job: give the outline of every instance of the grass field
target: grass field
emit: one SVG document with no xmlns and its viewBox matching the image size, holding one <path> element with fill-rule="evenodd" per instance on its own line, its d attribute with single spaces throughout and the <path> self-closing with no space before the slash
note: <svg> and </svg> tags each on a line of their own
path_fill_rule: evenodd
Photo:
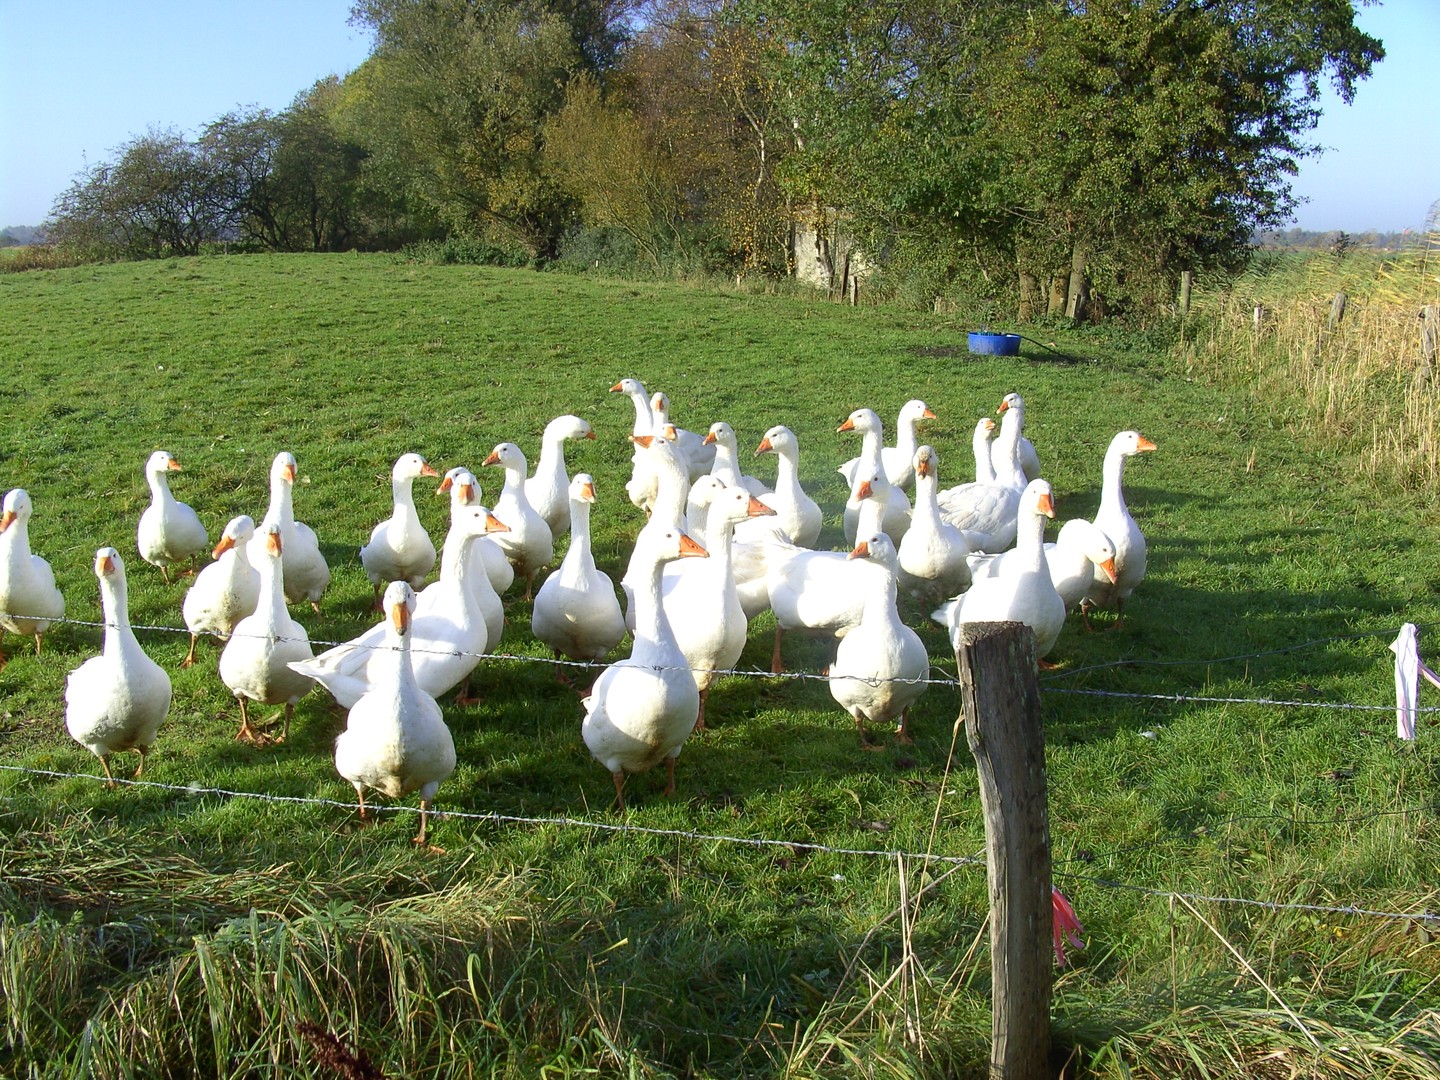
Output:
<svg viewBox="0 0 1440 1080">
<path fill-rule="evenodd" d="M 132 621 L 176 629 L 185 582 L 168 585 L 134 553 L 146 455 L 163 447 L 183 464 L 171 487 L 217 534 L 234 513 L 263 514 L 270 458 L 287 448 L 300 460 L 295 513 L 317 529 L 335 575 L 319 616 L 295 610 L 314 641 L 344 640 L 368 623 L 371 591 L 355 552 L 389 510 L 389 465 L 412 449 L 442 469 L 469 464 L 493 499 L 501 475 L 478 464 L 503 439 L 535 455 L 545 421 L 567 411 L 591 420 L 599 439 L 569 449 L 570 467 L 597 476 L 596 557 L 618 578 L 641 520 L 625 498 L 632 410 L 609 386 L 628 375 L 667 392 L 684 427 L 729 420 L 747 452 L 775 422 L 800 435 L 802 480 L 827 511 L 823 546 L 839 545 L 844 489 L 833 469 L 859 449 L 836 425 L 863 404 L 892 422 L 905 399 L 922 397 L 938 415 L 921 432 L 940 451 L 942 484 L 966 480 L 973 423 L 1018 390 L 1062 519 L 1094 514 L 1104 448 L 1115 431 L 1136 427 L 1159 445 L 1126 472 L 1128 501 L 1150 540 L 1150 570 L 1117 633 L 1066 626 L 1042 682 L 1056 875 L 1085 925 L 1087 945 L 1057 977 L 1055 1061 L 1104 1076 L 1431 1076 L 1440 1065 L 1440 922 L 1341 914 L 1329 908 L 1420 914 L 1440 910 L 1439 749 L 1428 717 L 1415 745 L 1396 743 L 1392 710 L 1394 695 L 1389 644 L 1404 621 L 1440 626 L 1431 504 L 1363 468 L 1363 446 L 1323 438 L 1279 379 L 1260 393 L 1114 337 L 1076 331 L 1053 340 L 1076 364 L 1029 345 L 1021 359 L 970 358 L 958 319 L 787 297 L 412 263 L 382 256 L 251 256 L 0 275 L 0 488 L 26 487 L 35 503 L 30 542 L 53 565 L 73 620 L 48 634 L 43 657 L 8 634 L 0 683 L 0 1072 L 9 1075 L 334 1075 L 303 1025 L 329 1032 L 391 1076 L 983 1076 L 990 1012 L 984 868 L 826 849 L 974 855 L 983 841 L 972 761 L 953 735 L 959 692 L 932 685 L 911 716 L 916 745 L 866 754 L 821 680 L 730 676 L 710 696 L 710 731 L 686 744 L 672 800 L 659 774 L 631 778 L 624 815 L 611 809 L 612 782 L 579 740 L 580 708 L 528 635 L 528 606 L 511 591 L 503 653 L 477 669 L 478 706 L 446 709 L 461 764 L 440 791 L 435 853 L 413 849 L 410 812 L 360 830 L 330 752 L 341 721 L 321 691 L 303 700 L 288 744 L 257 748 L 232 741 L 239 715 L 204 641 L 195 667 L 179 670 L 188 635 L 146 628 L 140 640 L 173 677 L 174 704 L 140 786 L 105 790 L 96 761 L 63 731 L 64 675 L 99 648 L 95 548 L 113 544 L 128 561 Z M 944 633 L 910 610 L 940 679 L 955 672 Z M 770 616 L 754 623 L 742 669 L 769 667 Z M 419 509 L 438 542 L 448 507 L 417 485 Z M 826 650 L 814 643 L 792 654 L 801 674 L 823 668 Z"/>
</svg>

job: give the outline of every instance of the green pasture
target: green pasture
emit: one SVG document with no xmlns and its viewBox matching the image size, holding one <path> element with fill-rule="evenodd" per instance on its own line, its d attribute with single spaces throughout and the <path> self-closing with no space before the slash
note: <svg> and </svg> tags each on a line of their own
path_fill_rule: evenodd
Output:
<svg viewBox="0 0 1440 1080">
<path fill-rule="evenodd" d="M 607 388 L 627 375 L 671 396 L 675 422 L 699 431 L 727 419 L 757 475 L 774 477 L 774 459 L 747 454 L 777 422 L 799 434 L 802 482 L 826 510 L 825 546 L 840 546 L 844 487 L 834 468 L 859 451 L 839 422 L 863 405 L 892 423 L 903 401 L 922 397 L 938 416 L 920 431 L 940 452 L 942 485 L 971 479 L 970 432 L 1007 392 L 1019 391 L 1061 518 L 1094 515 L 1104 449 L 1115 432 L 1135 427 L 1159 445 L 1127 468 L 1126 495 L 1150 542 L 1150 570 L 1118 630 L 1066 626 L 1042 680 L 1056 877 L 1084 923 L 1087 944 L 1056 977 L 1055 1060 L 1076 1076 L 1427 1076 L 1440 1067 L 1440 922 L 1334 912 L 1440 912 L 1439 735 L 1427 716 L 1413 746 L 1395 740 L 1392 640 L 1404 621 L 1420 624 L 1422 652 L 1440 624 L 1433 505 L 1362 478 L 1346 446 L 1312 439 L 1294 403 L 1192 380 L 1147 339 L 1032 328 L 1020 358 L 970 357 L 964 317 L 828 304 L 819 298 L 345 256 L 219 257 L 0 275 L 0 488 L 25 487 L 34 499 L 31 546 L 52 563 L 73 623 L 54 628 L 41 655 L 8 634 L 0 688 L 0 1075 L 329 1076 L 327 1034 L 392 1076 L 983 1076 L 990 1011 L 984 868 L 916 858 L 975 855 L 984 843 L 972 759 L 954 731 L 959 691 L 932 685 L 911 715 L 916 744 L 867 754 L 821 679 L 727 676 L 711 694 L 707 732 L 686 744 L 670 799 L 659 773 L 630 778 L 625 813 L 578 735 L 582 709 L 528 633 L 528 605 L 511 589 L 502 653 L 476 669 L 477 706 L 445 708 L 461 763 L 439 792 L 434 852 L 414 849 L 408 810 L 361 830 L 330 751 L 343 720 L 320 689 L 299 704 L 288 744 L 258 748 L 232 740 L 239 718 L 207 640 L 184 671 L 183 580 L 169 585 L 134 552 L 146 455 L 163 447 L 182 463 L 171 490 L 198 511 L 215 540 L 231 515 L 264 513 L 270 459 L 283 448 L 299 459 L 295 514 L 316 529 L 335 575 L 320 614 L 294 610 L 314 641 L 346 640 L 373 618 L 357 550 L 389 509 L 389 466 L 404 451 L 477 471 L 489 503 L 503 476 L 478 466 L 498 441 L 515 441 L 534 461 L 544 423 L 567 411 L 591 421 L 598 440 L 566 447 L 570 468 L 597 477 L 596 558 L 618 580 L 642 519 L 625 498 L 632 406 Z M 96 760 L 63 730 L 64 675 L 99 648 L 95 548 L 122 552 L 141 643 L 172 675 L 175 699 L 140 786 L 105 789 Z M 942 681 L 956 669 L 943 631 L 906 606 Z M 755 622 L 741 668 L 768 669 L 772 621 Z M 794 671 L 815 676 L 829 660 L 821 643 L 787 642 Z M 439 546 L 449 502 L 417 484 L 417 504 Z"/>
</svg>

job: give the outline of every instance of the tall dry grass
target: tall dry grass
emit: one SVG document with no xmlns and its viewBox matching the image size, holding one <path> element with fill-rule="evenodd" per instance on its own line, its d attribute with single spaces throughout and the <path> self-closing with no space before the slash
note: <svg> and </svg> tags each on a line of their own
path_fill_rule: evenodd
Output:
<svg viewBox="0 0 1440 1080">
<path fill-rule="evenodd" d="M 1312 436 L 1354 446 L 1362 473 L 1378 482 L 1431 491 L 1440 490 L 1440 372 L 1424 373 L 1421 348 L 1422 306 L 1440 303 L 1440 230 L 1433 229 L 1399 253 L 1301 254 L 1270 256 L 1228 286 L 1198 299 L 1176 353 L 1188 373 L 1254 387 L 1257 395 L 1300 410 L 1295 420 Z M 1342 321 L 1330 326 L 1332 300 L 1341 290 L 1349 297 Z"/>
</svg>

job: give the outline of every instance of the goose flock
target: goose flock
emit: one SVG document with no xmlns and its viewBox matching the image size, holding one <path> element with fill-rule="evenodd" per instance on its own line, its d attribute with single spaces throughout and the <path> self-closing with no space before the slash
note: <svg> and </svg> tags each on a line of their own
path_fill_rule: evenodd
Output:
<svg viewBox="0 0 1440 1080">
<path fill-rule="evenodd" d="M 317 613 L 331 575 L 313 529 L 294 518 L 296 458 L 283 450 L 271 462 L 269 504 L 259 524 L 244 514 L 226 523 L 210 564 L 194 576 L 180 608 L 192 640 L 182 667 L 194 665 L 200 637 L 219 639 L 218 678 L 237 699 L 241 722 L 236 738 L 259 744 L 286 740 L 295 705 L 318 684 L 347 715 L 334 749 L 335 768 L 355 789 L 362 821 L 367 789 L 394 799 L 420 792 L 420 844 L 427 842 L 427 812 L 457 759 L 438 699 L 457 688 L 456 704 L 471 703 L 470 678 L 505 629 L 502 595 L 521 579 L 533 637 L 560 659 L 599 666 L 631 635 L 630 654 L 606 666 L 581 693 L 581 738 L 611 777 L 622 810 L 626 777 L 665 764 L 671 793 L 676 759 L 692 733 L 706 729 L 705 704 L 714 679 L 738 664 L 753 618 L 773 611 L 772 672 L 783 672 L 782 640 L 794 632 L 830 639 L 836 648 L 826 675 L 832 697 L 857 726 L 862 747 L 875 749 L 869 728 L 894 725 L 895 741 L 910 742 L 909 711 L 930 681 L 928 650 L 902 615 L 902 601 L 947 628 L 954 643 L 966 623 L 1019 620 L 1033 628 L 1039 662 L 1046 664 L 1069 612 L 1114 608 L 1116 627 L 1146 570 L 1146 543 L 1122 492 L 1125 461 L 1156 446 L 1135 430 L 1117 433 L 1103 458 L 1100 506 L 1094 520 L 1067 521 L 1051 543 L 1044 539 L 1055 501 L 1032 443 L 1023 436 L 1024 400 L 1012 392 L 999 404 L 1000 424 L 982 417 L 972 435 L 974 480 L 941 488 L 938 452 L 920 439 L 919 425 L 937 417 L 922 400 L 905 402 L 890 447 L 878 412 L 857 408 L 836 430 L 861 436 L 859 454 L 839 469 L 846 484 L 843 551 L 818 550 L 823 511 L 801 484 L 799 439 L 783 424 L 767 429 L 752 454 L 778 457 L 774 488 L 743 472 L 740 439 L 731 424 L 717 420 L 702 436 L 673 425 L 669 398 L 628 377 L 610 387 L 632 401 L 630 502 L 645 512 L 619 588 L 596 564 L 589 531 L 598 496 L 591 475 L 567 473 L 565 443 L 597 438 L 590 422 L 566 413 L 546 426 L 533 476 L 517 443 L 499 442 L 481 464 L 503 469 L 504 482 L 492 508 L 482 505 L 475 475 L 461 466 L 446 473 L 435 494 L 449 496 L 450 510 L 437 579 L 427 584 L 437 553 L 415 507 L 414 482 L 441 474 L 419 453 L 402 453 L 392 469 L 392 509 L 358 552 L 381 621 L 317 656 L 290 607 L 308 602 Z M 124 561 L 107 545 L 94 556 L 106 627 L 102 652 L 69 673 L 64 698 L 68 733 L 97 756 L 111 785 L 111 756 L 133 749 L 144 762 L 170 707 L 170 677 L 142 650 L 129 623 Z M 36 655 L 66 606 L 47 561 L 30 550 L 31 497 L 17 488 L 6 494 L 0 524 L 0 631 L 34 638 Z M 137 522 L 137 550 L 168 581 L 210 546 L 200 516 L 171 492 L 167 477 L 181 466 L 163 449 L 143 465 L 152 500 Z M 251 720 L 254 705 L 282 708 L 280 732 Z M 553 571 L 556 536 L 569 533 L 569 547 Z"/>
</svg>

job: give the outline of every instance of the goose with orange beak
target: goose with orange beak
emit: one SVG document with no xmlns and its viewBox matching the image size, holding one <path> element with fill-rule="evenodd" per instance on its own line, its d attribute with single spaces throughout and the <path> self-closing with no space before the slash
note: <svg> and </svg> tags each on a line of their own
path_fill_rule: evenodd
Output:
<svg viewBox="0 0 1440 1080">
<path fill-rule="evenodd" d="M 1054 517 L 1054 502 L 1050 484 L 1041 478 L 1029 483 L 1021 494 L 1018 509 L 1018 533 L 1015 550 L 1006 554 L 1002 571 L 993 576 L 975 579 L 969 590 L 932 613 L 932 618 L 950 630 L 953 646 L 959 647 L 958 628 L 965 623 L 1018 621 L 1030 626 L 1036 637 L 1036 655 L 1043 660 L 1053 648 L 1065 621 L 1066 607 L 1052 580 L 1044 555 L 1044 533 L 1047 520 Z"/>
<path fill-rule="evenodd" d="M 139 753 L 141 759 L 134 775 L 138 780 L 158 730 L 167 716 L 171 700 L 171 681 L 163 668 L 148 657 L 138 643 L 129 621 L 127 587 L 123 562 L 115 548 L 103 547 L 97 551 L 93 569 L 99 582 L 105 626 L 103 652 L 69 673 L 65 688 L 66 726 L 69 735 L 99 758 L 110 788 L 117 787 L 109 765 L 112 754 L 133 750 Z"/>
<path fill-rule="evenodd" d="M 421 454 L 411 452 L 401 455 L 391 467 L 392 514 L 373 528 L 369 541 L 359 552 L 361 563 L 373 587 L 373 609 L 379 611 L 382 592 L 390 581 L 405 580 L 416 590 L 423 587 L 426 578 L 435 565 L 436 550 L 418 515 L 413 496 L 413 482 L 423 477 L 438 477 L 438 472 Z"/>
<path fill-rule="evenodd" d="M 293 489 L 300 482 L 296 458 L 288 451 L 280 451 L 272 461 L 269 473 L 269 503 L 265 514 L 248 544 L 249 562 L 258 569 L 265 556 L 267 541 L 265 535 L 271 526 L 278 527 L 283 553 L 282 560 L 285 597 L 289 604 L 307 600 L 315 612 L 319 613 L 319 603 L 330 583 L 331 573 L 313 530 L 295 517 L 293 507 Z"/>
<path fill-rule="evenodd" d="M 413 843 L 426 846 L 428 814 L 440 784 L 452 774 L 456 763 L 455 744 L 436 700 L 419 686 L 412 665 L 412 616 L 416 602 L 414 592 L 406 582 L 396 580 L 387 587 L 383 599 L 385 639 L 378 649 L 379 660 L 372 685 L 348 710 L 346 728 L 335 741 L 334 759 L 337 770 L 356 790 L 361 822 L 368 822 L 364 793 L 368 787 L 394 800 L 419 791 L 421 824 Z"/>
<path fill-rule="evenodd" d="M 189 652 L 180 667 L 187 668 L 194 663 L 197 643 L 200 634 L 211 634 L 226 642 L 236 625 L 255 611 L 260 596 L 260 573 L 249 563 L 248 542 L 255 532 L 254 520 L 247 515 L 240 515 L 228 522 L 212 554 L 214 561 L 200 572 L 187 592 L 182 605 L 182 614 L 191 636 Z"/>
<path fill-rule="evenodd" d="M 30 497 L 24 489 L 16 488 L 6 494 L 0 514 L 0 642 L 6 631 L 34 637 L 36 656 L 41 654 L 41 639 L 55 621 L 63 618 L 65 609 L 63 596 L 55 585 L 53 572 L 48 561 L 30 550 L 28 527 L 33 508 Z M 0 652 L 0 670 L 5 666 L 5 657 Z"/>
<path fill-rule="evenodd" d="M 1156 450 L 1156 444 L 1135 430 L 1119 432 L 1112 440 L 1104 458 L 1100 505 L 1093 523 L 1110 539 L 1114 547 L 1114 578 L 1097 568 L 1094 573 L 1094 579 L 1081 604 L 1089 626 L 1088 613 L 1093 609 L 1113 606 L 1117 614 L 1115 629 L 1123 623 L 1124 603 L 1143 580 L 1146 572 L 1147 546 L 1143 533 L 1128 508 L 1123 489 L 1123 474 L 1126 460 L 1137 454 Z"/>
<path fill-rule="evenodd" d="M 137 546 L 142 559 L 159 567 L 166 582 L 170 581 L 169 568 L 173 565 L 190 562 L 193 574 L 195 557 L 209 547 L 208 535 L 196 512 L 188 505 L 177 500 L 170 490 L 167 477 L 169 472 L 180 471 L 181 467 L 171 452 L 160 450 L 151 454 L 146 463 L 145 473 L 152 500 L 141 516 L 137 528 Z"/>
</svg>

